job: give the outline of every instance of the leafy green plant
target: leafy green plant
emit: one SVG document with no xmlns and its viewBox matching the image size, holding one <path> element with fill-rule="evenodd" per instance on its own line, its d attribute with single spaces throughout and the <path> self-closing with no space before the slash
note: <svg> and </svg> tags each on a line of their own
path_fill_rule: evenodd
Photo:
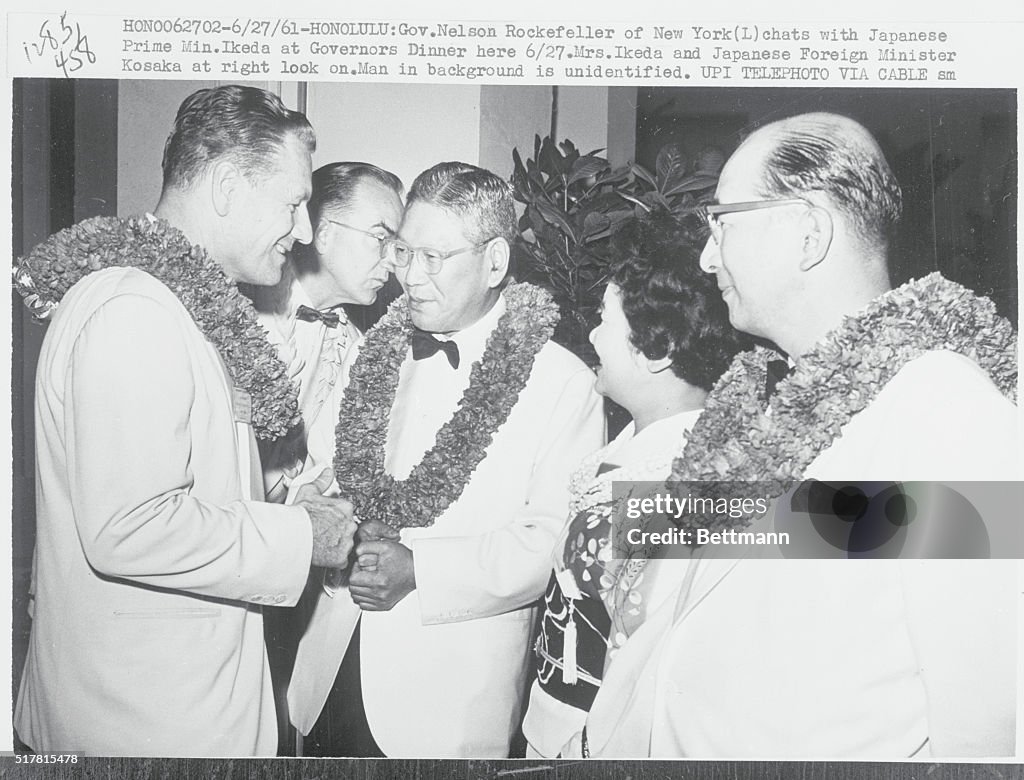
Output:
<svg viewBox="0 0 1024 780">
<path fill-rule="evenodd" d="M 611 235 L 632 219 L 639 219 L 658 209 L 680 216 L 690 213 L 712 194 L 724 159 L 720 152 L 708 149 L 689 160 L 676 143 L 660 149 L 653 172 L 635 163 L 614 170 L 598 149 L 582 155 L 569 139 L 557 144 L 549 137 L 536 137 L 532 156 L 524 162 L 518 149 L 513 150 L 514 170 L 512 180 L 515 198 L 526 207 L 520 221 L 521 240 L 518 247 L 518 277 L 550 288 L 562 310 L 563 318 L 553 338 L 592 364 L 596 359 L 587 337 L 597 320 L 601 296 L 614 262 Z"/>
</svg>

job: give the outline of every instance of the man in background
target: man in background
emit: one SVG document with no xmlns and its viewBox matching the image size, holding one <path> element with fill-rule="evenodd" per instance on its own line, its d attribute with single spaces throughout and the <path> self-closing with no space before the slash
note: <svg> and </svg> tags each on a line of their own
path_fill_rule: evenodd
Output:
<svg viewBox="0 0 1024 780">
<path fill-rule="evenodd" d="M 387 256 L 402 213 L 402 183 L 395 175 L 364 162 L 336 162 L 320 167 L 312 175 L 312 193 L 308 206 L 313 238 L 309 244 L 295 244 L 278 285 L 252 288 L 252 296 L 261 321 L 299 388 L 299 406 L 302 423 L 286 437 L 264 448 L 263 464 L 268 501 L 284 502 L 290 481 L 302 470 L 307 452 L 307 440 L 318 427 L 317 436 L 333 442 L 340 392 L 344 385 L 341 367 L 361 334 L 345 313 L 344 304 L 372 305 L 390 272 Z M 306 468 L 330 468 L 332 458 L 305 463 Z"/>
</svg>

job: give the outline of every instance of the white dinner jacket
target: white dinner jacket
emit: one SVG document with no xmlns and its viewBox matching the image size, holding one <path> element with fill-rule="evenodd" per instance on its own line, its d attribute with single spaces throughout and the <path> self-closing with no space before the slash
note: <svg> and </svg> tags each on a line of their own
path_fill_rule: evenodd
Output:
<svg viewBox="0 0 1024 780">
<path fill-rule="evenodd" d="M 298 319 L 295 313 L 300 305 L 314 307 L 289 262 L 285 266 L 281 282 L 273 287 L 256 287 L 251 291 L 258 318 L 288 369 L 290 379 L 298 386 L 301 423 L 285 437 L 273 443 L 264 445 L 262 460 L 267 501 L 284 502 L 290 482 L 305 468 L 317 468 L 317 473 L 332 466 L 333 458 L 315 462 L 305 462 L 306 443 L 310 436 L 333 439 L 340 399 L 340 390 L 344 383 L 342 366 L 362 335 L 350 321 L 341 305 L 334 309 L 341 321 L 332 329 L 319 320 L 309 321 Z"/>
<path fill-rule="evenodd" d="M 1000 756 L 1013 754 L 1017 631 L 1017 563 L 1005 560 L 737 560 L 704 552 L 675 602 L 652 617 L 626 644 L 609 668 L 587 721 L 590 755 L 603 757 L 790 758 L 853 758 L 894 759 L 931 756 Z M 826 481 L 1020 479 L 1020 422 L 1017 412 L 972 360 L 947 352 L 931 352 L 903 367 L 870 406 L 845 425 L 838 440 L 809 466 L 805 478 Z M 579 756 L 579 735 L 564 748 L 563 756 Z"/>
<path fill-rule="evenodd" d="M 130 267 L 95 271 L 66 293 L 43 339 L 36 384 L 37 522 L 30 644 L 15 715 L 15 726 L 22 740 L 39 752 L 81 751 L 95 755 L 217 756 L 274 755 L 277 728 L 259 604 L 294 605 L 307 578 L 312 545 L 309 517 L 303 509 L 262 504 L 259 460 L 250 426 L 236 421 L 231 383 L 220 357 L 173 294 L 153 277 Z"/>
<path fill-rule="evenodd" d="M 549 341 L 537 355 L 530 377 L 505 424 L 499 429 L 460 498 L 428 528 L 403 530 L 402 542 L 413 550 L 417 588 L 388 612 L 362 612 L 360 661 L 365 712 L 374 737 L 386 756 L 457 757 L 506 757 L 524 696 L 535 601 L 542 594 L 550 569 L 550 552 L 567 514 L 569 474 L 584 456 L 602 444 L 603 404 L 593 388 L 593 373 L 563 348 Z M 471 363 L 482 354 L 486 338 L 505 306 L 501 302 L 472 332 L 457 334 L 462 356 L 461 373 L 455 376 L 440 352 L 416 366 L 409 355 L 403 365 L 395 404 L 406 423 L 390 431 L 385 468 L 403 478 L 434 434 L 461 397 L 460 380 L 445 382 L 445 391 L 432 392 L 419 382 L 421 373 L 468 378 Z M 360 613 L 344 589 L 330 597 L 322 594 L 300 645 L 288 697 L 292 722 L 307 735 L 321 712 Z"/>
</svg>

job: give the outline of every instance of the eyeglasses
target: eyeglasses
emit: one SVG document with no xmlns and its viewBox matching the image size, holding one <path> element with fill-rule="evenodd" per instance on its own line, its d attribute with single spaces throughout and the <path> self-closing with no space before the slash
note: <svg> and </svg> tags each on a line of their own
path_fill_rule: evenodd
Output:
<svg viewBox="0 0 1024 780">
<path fill-rule="evenodd" d="M 785 199 L 750 201 L 725 204 L 706 204 L 699 207 L 698 212 L 707 224 L 716 245 L 720 244 L 723 226 L 718 217 L 726 214 L 746 212 L 776 207 L 795 205 L 813 206 L 808 200 L 796 198 L 798 199 Z"/>
<path fill-rule="evenodd" d="M 445 252 L 426 247 L 412 247 L 399 239 L 395 239 L 391 242 L 393 247 L 393 260 L 396 267 L 406 267 L 410 266 L 414 258 L 419 257 L 427 273 L 433 275 L 439 273 L 445 261 L 451 257 L 473 251 L 485 246 L 499 236 L 492 236 L 491 238 L 473 245 Z"/>
<path fill-rule="evenodd" d="M 361 233 L 374 239 L 378 242 L 379 259 L 383 259 L 388 255 L 391 245 L 394 240 L 392 236 L 388 235 L 380 235 L 330 218 L 324 217 L 323 220 L 331 223 L 356 232 Z"/>
</svg>

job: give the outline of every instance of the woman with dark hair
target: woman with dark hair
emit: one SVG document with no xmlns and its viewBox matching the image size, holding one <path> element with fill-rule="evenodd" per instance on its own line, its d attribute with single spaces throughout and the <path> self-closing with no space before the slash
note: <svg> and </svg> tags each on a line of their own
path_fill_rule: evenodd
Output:
<svg viewBox="0 0 1024 780">
<path fill-rule="evenodd" d="M 611 522 L 613 513 L 612 482 L 660 482 L 669 477 L 673 459 L 683 450 L 687 435 L 700 414 L 708 392 L 742 346 L 739 334 L 729 325 L 728 311 L 711 277 L 700 271 L 701 223 L 696 218 L 680 220 L 666 214 L 636 221 L 615 236 L 614 250 L 619 262 L 604 293 L 600 324 L 589 335 L 599 358 L 596 389 L 628 410 L 633 420 L 611 443 L 584 460 L 571 480 L 570 519 L 562 542 L 555 550 L 555 567 L 545 595 L 545 610 L 535 650 L 537 673 L 523 727 L 529 755 L 552 757 L 582 728 L 607 666 L 649 613 L 667 600 L 682 579 L 683 565 L 648 567 L 647 571 L 613 557 Z"/>
</svg>

